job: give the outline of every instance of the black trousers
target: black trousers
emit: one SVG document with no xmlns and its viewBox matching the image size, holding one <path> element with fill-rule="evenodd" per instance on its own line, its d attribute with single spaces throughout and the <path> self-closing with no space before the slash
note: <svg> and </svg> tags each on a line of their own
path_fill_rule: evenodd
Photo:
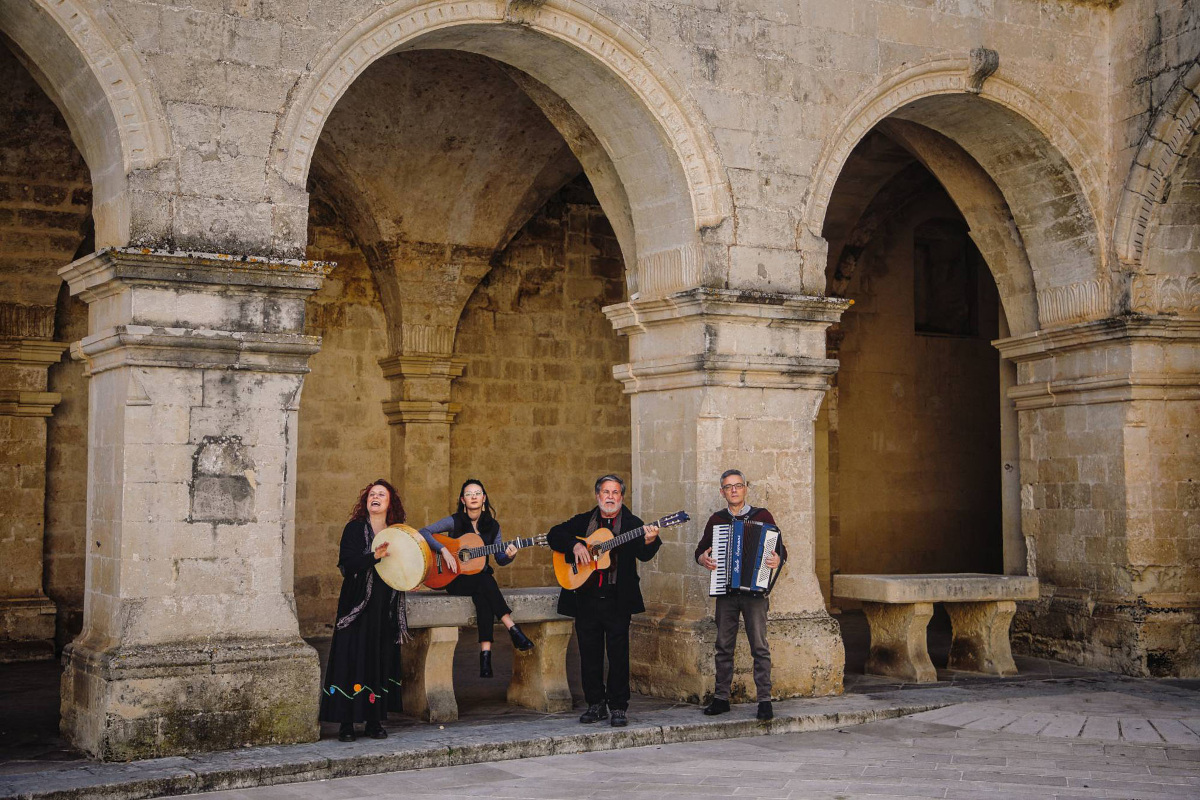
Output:
<svg viewBox="0 0 1200 800">
<path fill-rule="evenodd" d="M 627 710 L 630 697 L 629 637 L 631 615 L 620 613 L 617 598 L 581 594 L 575 624 L 580 656 L 581 676 L 586 702 L 591 705 L 606 701 L 611 709 Z M 604 679 L 604 664 L 606 652 L 609 666 L 607 688 Z"/>
<path fill-rule="evenodd" d="M 475 605 L 479 642 L 492 642 L 494 638 L 494 622 L 501 617 L 512 612 L 504 599 L 493 575 L 488 572 L 481 572 L 474 575 L 460 575 L 444 588 L 448 593 L 457 596 L 470 596 Z"/>
</svg>

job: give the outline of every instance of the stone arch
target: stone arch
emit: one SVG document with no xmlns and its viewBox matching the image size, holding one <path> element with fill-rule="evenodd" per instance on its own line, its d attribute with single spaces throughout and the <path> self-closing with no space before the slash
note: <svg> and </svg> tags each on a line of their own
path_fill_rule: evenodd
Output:
<svg viewBox="0 0 1200 800">
<path fill-rule="evenodd" d="M 463 50 L 484 55 L 525 72 L 570 103 L 603 144 L 628 197 L 635 230 L 636 273 L 644 277 L 633 282 L 644 293 L 662 294 L 700 283 L 699 231 L 720 226 L 732 207 L 731 192 L 714 144 L 693 101 L 656 61 L 651 49 L 626 29 L 577 3 L 554 0 L 540 4 L 509 4 L 500 0 L 470 2 L 435 0 L 429 3 L 380 9 L 352 27 L 320 56 L 310 78 L 295 93 L 275 138 L 275 167 L 289 185 L 303 188 L 317 139 L 339 98 L 361 73 L 380 57 L 402 49 L 439 48 Z"/>
<path fill-rule="evenodd" d="M 131 46 L 103 11 L 75 0 L 11 0 L 0 4 L 0 31 L 16 46 L 41 86 L 60 109 L 92 174 L 97 247 L 125 244 L 130 241 L 132 216 L 128 177 L 132 172 L 152 168 L 170 154 L 170 139 L 161 106 Z"/>
<path fill-rule="evenodd" d="M 814 190 L 802 214 L 800 236 L 819 235 L 838 178 L 853 148 L 867 133 L 889 117 L 923 125 L 949 139 L 979 164 L 999 189 L 1009 207 L 1029 256 L 1029 284 L 1036 287 L 1039 326 L 1048 327 L 1112 315 L 1117 299 L 1105 263 L 1095 215 L 1095 187 L 1099 185 L 1082 148 L 1065 124 L 1040 102 L 1000 75 L 988 78 L 979 86 L 980 77 L 969 59 L 946 59 L 919 65 L 893 75 L 851 108 L 839 126 L 842 134 L 831 140 L 820 158 Z"/>
<path fill-rule="evenodd" d="M 1200 125 L 1200 64 L 1194 64 L 1177 81 L 1153 124 L 1144 136 L 1125 184 L 1116 215 L 1114 230 L 1114 245 L 1117 257 L 1126 268 L 1136 271 L 1141 267 L 1146 234 L 1155 206 L 1162 201 L 1169 182 Z"/>
</svg>

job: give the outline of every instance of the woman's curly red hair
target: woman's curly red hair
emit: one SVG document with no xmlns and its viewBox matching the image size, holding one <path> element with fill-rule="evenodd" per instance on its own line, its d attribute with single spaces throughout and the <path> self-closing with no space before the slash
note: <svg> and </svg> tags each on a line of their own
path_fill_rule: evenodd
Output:
<svg viewBox="0 0 1200 800">
<path fill-rule="evenodd" d="M 367 495 L 374 486 L 382 486 L 389 491 L 389 504 L 386 516 L 386 522 L 388 526 L 404 523 L 406 519 L 406 514 L 401 499 L 396 490 L 389 482 L 383 479 L 378 479 L 367 485 L 361 492 L 350 516 L 350 521 L 365 521 L 370 517 L 367 508 Z"/>
</svg>

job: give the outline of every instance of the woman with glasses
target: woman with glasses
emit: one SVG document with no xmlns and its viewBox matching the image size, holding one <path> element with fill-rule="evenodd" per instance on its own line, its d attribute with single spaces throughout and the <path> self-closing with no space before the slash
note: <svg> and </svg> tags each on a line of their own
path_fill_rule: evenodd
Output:
<svg viewBox="0 0 1200 800">
<path fill-rule="evenodd" d="M 444 588 L 449 594 L 471 597 L 475 605 L 480 647 L 480 677 L 489 678 L 493 676 L 491 653 L 495 618 L 506 626 L 517 651 L 530 651 L 535 645 L 517 626 L 495 580 L 492 567 L 489 562 L 482 572 L 472 575 L 459 575 Z M 447 548 L 433 538 L 433 534 L 446 534 L 456 539 L 470 532 L 479 535 L 485 546 L 501 543 L 501 529 L 481 481 L 469 478 L 462 484 L 456 512 L 421 529 L 421 533 L 434 554 L 440 552 L 444 563 L 453 571 L 458 572 L 457 561 Z M 510 564 L 519 549 L 513 543 L 495 557 L 500 566 Z"/>
</svg>

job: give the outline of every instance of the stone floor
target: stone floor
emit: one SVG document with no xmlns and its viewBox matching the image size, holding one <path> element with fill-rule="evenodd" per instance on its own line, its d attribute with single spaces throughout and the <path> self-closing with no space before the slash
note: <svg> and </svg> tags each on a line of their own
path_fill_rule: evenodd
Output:
<svg viewBox="0 0 1200 800">
<path fill-rule="evenodd" d="M 725 776 L 739 796 L 790 797 L 869 793 L 868 789 L 842 790 L 836 786 L 874 785 L 873 768 L 889 770 L 908 760 L 923 763 L 918 755 L 931 752 L 928 769 L 952 770 L 954 748 L 975 741 L 981 751 L 971 756 L 990 759 L 1010 745 L 1014 753 L 1048 753 L 1065 744 L 1062 762 L 1090 758 L 1102 772 L 1111 748 L 1137 747 L 1138 775 L 1154 775 L 1152 768 L 1191 770 L 1195 763 L 1173 768 L 1159 761 L 1183 759 L 1200 749 L 1200 682 L 1135 680 L 1053 662 L 1017 657 L 1021 675 L 1004 679 L 940 670 L 938 684 L 914 686 L 862 675 L 869 633 L 861 615 L 849 613 L 840 616 L 847 647 L 846 695 L 840 698 L 802 699 L 777 703 L 777 719 L 768 726 L 753 721 L 753 705 L 736 706 L 733 713 L 712 719 L 701 716 L 695 706 L 634 697 L 627 730 L 577 724 L 577 712 L 546 715 L 509 707 L 504 701 L 512 649 L 498 641 L 495 679 L 477 679 L 477 644 L 466 635 L 455 660 L 461 720 L 441 728 L 404 717 L 389 721 L 390 739 L 380 742 L 362 739 L 350 745 L 335 741 L 333 728 L 326 728 L 322 741 L 308 745 L 256 748 L 185 758 L 154 759 L 132 764 L 97 764 L 68 749 L 57 735 L 57 668 L 52 664 L 0 665 L 0 797 L 144 797 L 287 782 L 260 797 L 309 797 L 310 781 L 450 764 L 490 763 L 498 773 L 460 765 L 451 775 L 506 775 L 519 784 L 524 778 L 506 758 L 532 765 L 531 757 L 635 747 L 685 748 L 677 758 L 692 759 L 696 740 L 736 739 L 762 758 L 774 750 L 773 740 L 795 741 L 797 764 L 787 781 L 813 779 L 802 751 L 814 746 L 819 754 L 828 735 L 797 732 L 841 728 L 843 735 L 906 741 L 891 757 L 860 762 L 858 744 L 850 757 L 817 756 L 840 770 L 827 786 L 757 785 L 749 769 Z M 945 619 L 935 617 L 930 630 L 930 650 L 935 664 L 944 664 L 950 641 Z M 368 790 L 346 784 L 351 797 L 381 792 L 387 783 L 381 779 Z M 1053 784 L 1066 796 L 1076 790 L 1099 797 L 1073 783 Z M 706 782 L 689 788 L 699 794 L 726 793 Z M 873 722 L 913 713 L 902 722 Z M 1008 744 L 1017 740 L 1038 743 L 1033 748 Z M 872 725 L 845 730 L 846 725 L 864 722 Z M 976 766 L 1008 768 L 1008 762 Z M 578 675 L 572 654 L 569 675 Z M 778 734 L 765 740 L 738 738 Z M 1051 796 L 1041 791 L 1014 796 Z M 663 792 L 682 793 L 681 784 Z M 1037 766 L 1056 774 L 1057 766 Z M 412 781 L 392 775 L 406 787 Z M 946 781 L 948 771 L 931 780 Z M 622 785 L 621 791 L 645 791 Z"/>
</svg>

